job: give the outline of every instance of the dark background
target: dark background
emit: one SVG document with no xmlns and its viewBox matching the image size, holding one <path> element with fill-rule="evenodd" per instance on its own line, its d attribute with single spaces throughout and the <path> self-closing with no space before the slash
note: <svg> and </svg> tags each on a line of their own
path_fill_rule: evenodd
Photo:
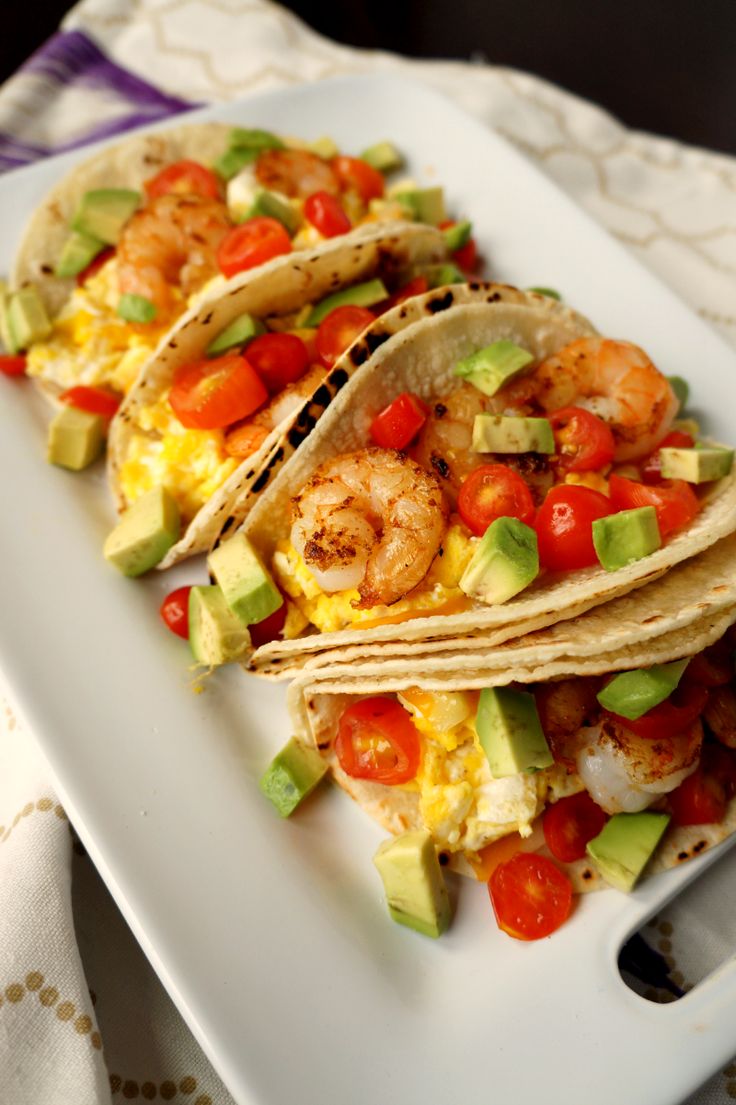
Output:
<svg viewBox="0 0 736 1105">
<path fill-rule="evenodd" d="M 458 59 L 476 58 L 533 72 L 608 108 L 628 126 L 674 137 L 688 142 L 736 154 L 736 0 L 466 0 L 324 0 L 319 4 L 305 0 L 285 4 L 314 28 L 337 41 L 369 48 L 393 50 L 412 56 Z M 4 3 L 4 24 L 0 52 L 0 79 L 5 79 L 55 30 L 69 3 L 50 0 L 44 4 Z"/>
</svg>

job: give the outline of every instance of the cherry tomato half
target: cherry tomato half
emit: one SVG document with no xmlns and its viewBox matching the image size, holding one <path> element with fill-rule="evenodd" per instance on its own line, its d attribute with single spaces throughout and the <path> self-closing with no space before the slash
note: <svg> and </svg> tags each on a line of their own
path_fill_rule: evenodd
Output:
<svg viewBox="0 0 736 1105">
<path fill-rule="evenodd" d="M 221 194 L 219 181 L 215 173 L 197 162 L 190 160 L 181 160 L 166 167 L 153 177 L 143 183 L 149 199 L 153 199 L 166 194 L 195 194 L 206 198 L 219 199 Z"/>
<path fill-rule="evenodd" d="M 111 246 L 102 250 L 76 277 L 77 286 L 82 287 L 88 280 L 94 276 L 111 257 L 115 255 L 115 248 Z"/>
<path fill-rule="evenodd" d="M 556 445 L 560 455 L 559 466 L 565 472 L 589 471 L 603 468 L 613 460 L 615 449 L 614 437 L 608 424 L 591 412 L 583 408 L 572 406 L 553 411 L 548 417 L 554 431 Z"/>
<path fill-rule="evenodd" d="M 577 794 L 561 798 L 547 809 L 543 815 L 542 824 L 545 839 L 547 846 L 555 858 L 563 862 L 572 862 L 582 858 L 585 854 L 587 843 L 601 832 L 607 820 L 606 814 L 594 801 L 586 790 Z"/>
<path fill-rule="evenodd" d="M 707 689 L 694 683 L 683 682 L 670 697 L 634 721 L 615 714 L 611 714 L 623 727 L 629 729 L 642 738 L 656 740 L 683 732 L 700 716 L 706 704 L 708 697 Z"/>
<path fill-rule="evenodd" d="M 533 853 L 518 852 L 508 861 L 497 865 L 488 883 L 491 901 L 499 928 L 516 939 L 530 941 L 548 936 L 562 925 L 569 915 L 572 907 L 572 885 L 570 879 L 549 858 Z"/>
<path fill-rule="evenodd" d="M 351 223 L 340 202 L 336 197 L 325 191 L 319 191 L 308 196 L 304 204 L 304 214 L 308 221 L 326 238 L 331 238 L 347 232 L 351 229 Z"/>
<path fill-rule="evenodd" d="M 381 173 L 366 162 L 359 159 L 342 155 L 333 159 L 330 164 L 339 181 L 343 191 L 351 190 L 357 192 L 366 205 L 372 198 L 380 198 L 384 192 L 384 179 Z"/>
<path fill-rule="evenodd" d="M 309 366 L 309 352 L 304 342 L 295 334 L 272 332 L 257 337 L 247 347 L 246 352 L 247 360 L 257 372 L 272 395 L 303 376 Z"/>
<path fill-rule="evenodd" d="M 427 409 L 424 403 L 416 396 L 405 391 L 378 414 L 370 425 L 370 433 L 376 444 L 384 448 L 401 450 L 407 447 L 421 429 L 427 419 Z"/>
<path fill-rule="evenodd" d="M 217 263 L 222 273 L 227 277 L 258 266 L 277 256 L 291 252 L 292 248 L 291 241 L 285 228 L 278 220 L 265 216 L 256 216 L 229 230 L 218 247 L 217 254 Z"/>
<path fill-rule="evenodd" d="M 531 525 L 534 515 L 534 504 L 530 489 L 522 477 L 515 471 L 502 464 L 490 464 L 474 469 L 464 481 L 458 495 L 458 511 L 471 532 L 477 536 L 482 536 L 490 524 L 500 517 L 513 517 Z"/>
<path fill-rule="evenodd" d="M 534 523 L 537 534 L 540 562 L 542 566 L 554 571 L 567 571 L 586 567 L 599 563 L 593 543 L 592 524 L 595 520 L 609 515 L 615 511 L 613 505 L 607 497 L 590 488 L 574 485 L 558 485 L 550 490 L 538 512 Z"/>
<path fill-rule="evenodd" d="M 68 405 L 94 414 L 98 414 L 109 419 L 113 417 L 121 403 L 121 397 L 103 388 L 82 385 L 78 385 L 64 391 L 59 397 L 61 401 Z"/>
<path fill-rule="evenodd" d="M 365 329 L 376 319 L 374 313 L 365 308 L 349 305 L 336 308 L 327 315 L 319 325 L 315 343 L 319 358 L 327 367 L 331 367 L 340 356 Z"/>
<path fill-rule="evenodd" d="M 26 359 L 25 355 L 17 355 L 5 354 L 0 356 L 0 373 L 9 377 L 19 377 L 25 375 L 26 371 Z"/>
<path fill-rule="evenodd" d="M 420 739 L 409 714 L 398 702 L 389 698 L 378 696 L 364 699 L 348 707 L 340 717 L 335 749 L 341 767 L 350 777 L 367 779 L 388 785 L 394 785 L 410 781 L 415 777 L 420 761 Z"/>
<path fill-rule="evenodd" d="M 650 486 L 612 474 L 609 480 L 610 498 L 616 510 L 625 510 L 651 505 L 655 507 L 660 534 L 663 539 L 672 533 L 690 523 L 700 510 L 700 503 L 691 486 L 683 480 L 667 480 L 656 486 Z"/>
<path fill-rule="evenodd" d="M 672 823 L 679 826 L 719 823 L 725 815 L 727 802 L 723 784 L 716 776 L 707 773 L 700 764 L 677 788 L 668 794 L 667 799 L 672 815 Z"/>
<path fill-rule="evenodd" d="M 279 637 L 285 623 L 287 614 L 287 604 L 285 600 L 280 607 L 260 622 L 250 624 L 248 627 L 253 647 L 257 648 Z"/>
<path fill-rule="evenodd" d="M 410 280 L 396 291 L 383 303 L 378 307 L 379 313 L 392 308 L 415 296 L 425 294 L 428 290 L 429 286 L 427 277 L 419 275 Z"/>
<path fill-rule="evenodd" d="M 166 596 L 161 605 L 159 612 L 166 626 L 174 633 L 184 639 L 188 639 L 189 632 L 188 617 L 188 608 L 191 585 L 180 587 Z"/>
<path fill-rule="evenodd" d="M 170 404 L 180 422 L 187 428 L 208 429 L 221 428 L 248 416 L 268 399 L 268 391 L 255 370 L 244 357 L 238 354 L 227 354 L 221 357 L 182 366 L 177 370 L 169 395 Z"/>
<path fill-rule="evenodd" d="M 694 446 L 694 439 L 690 434 L 680 431 L 670 431 L 651 454 L 640 463 L 640 469 L 643 481 L 648 484 L 657 484 L 662 481 L 660 448 L 665 447 L 683 447 L 690 448 Z"/>
<path fill-rule="evenodd" d="M 461 270 L 465 273 L 471 275 L 475 272 L 478 262 L 478 256 L 477 245 L 474 238 L 470 237 L 464 246 L 452 253 L 452 258 Z"/>
</svg>

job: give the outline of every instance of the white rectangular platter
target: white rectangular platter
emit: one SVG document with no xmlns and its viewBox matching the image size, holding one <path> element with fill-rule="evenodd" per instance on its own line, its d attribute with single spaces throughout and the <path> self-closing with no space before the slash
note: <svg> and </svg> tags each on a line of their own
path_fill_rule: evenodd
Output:
<svg viewBox="0 0 736 1105">
<path fill-rule="evenodd" d="M 79 477 L 45 464 L 45 412 L 27 384 L 0 381 L 0 507 L 3 565 L 0 581 L 0 665 L 14 701 L 47 757 L 70 818 L 163 981 L 240 1105 L 487 1105 L 489 1101 L 557 1105 L 593 1100 L 599 1105 L 674 1105 L 732 1056 L 736 985 L 733 965 L 724 968 L 680 1002 L 658 1007 L 632 994 L 618 977 L 615 958 L 625 937 L 716 856 L 648 882 L 628 898 L 613 891 L 590 896 L 551 940 L 517 944 L 497 930 L 484 886 L 462 882 L 452 930 L 436 943 L 390 923 L 371 857 L 383 834 L 342 796 L 325 790 L 290 821 L 282 822 L 257 790 L 257 779 L 289 734 L 284 689 L 232 670 L 217 672 L 196 695 L 186 647 L 163 628 L 156 613 L 161 597 L 175 586 L 207 578 L 200 561 L 142 581 L 125 580 L 104 563 L 100 548 L 113 518 L 101 471 Z M 693 408 L 709 408 L 708 429 L 724 440 L 735 439 L 729 415 L 736 404 L 736 357 L 724 343 L 512 148 L 426 88 L 393 78 L 367 77 L 301 87 L 195 113 L 192 119 L 224 119 L 312 139 L 327 133 L 351 153 L 387 136 L 404 151 L 418 180 L 443 182 L 452 211 L 470 217 L 493 276 L 522 286 L 553 285 L 605 333 L 642 343 L 662 370 L 691 380 Z M 90 152 L 82 150 L 0 178 L 0 268 L 7 271 L 23 221 L 63 171 Z"/>
</svg>

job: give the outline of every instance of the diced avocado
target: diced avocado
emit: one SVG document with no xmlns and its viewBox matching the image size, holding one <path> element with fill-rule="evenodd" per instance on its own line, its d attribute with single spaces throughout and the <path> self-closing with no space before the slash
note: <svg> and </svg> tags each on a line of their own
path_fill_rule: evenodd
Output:
<svg viewBox="0 0 736 1105">
<path fill-rule="evenodd" d="M 105 247 L 103 242 L 96 238 L 74 231 L 65 242 L 54 272 L 57 277 L 62 278 L 73 277 L 84 271 L 93 260 Z"/>
<path fill-rule="evenodd" d="M 234 177 L 247 165 L 256 160 L 260 152 L 258 148 L 249 148 L 245 147 L 239 148 L 235 147 L 227 150 L 216 159 L 213 166 L 215 170 L 224 180 L 228 181 Z"/>
<path fill-rule="evenodd" d="M 208 357 L 219 355 L 232 348 L 244 346 L 255 337 L 264 333 L 266 328 L 260 321 L 249 314 L 245 313 L 238 317 L 216 336 L 206 349 L 206 353 Z"/>
<path fill-rule="evenodd" d="M 262 777 L 259 783 L 260 790 L 272 803 L 281 817 L 288 817 L 301 802 L 317 785 L 326 773 L 328 765 L 316 749 L 307 747 L 292 737 L 281 751 L 277 754 Z"/>
<path fill-rule="evenodd" d="M 398 149 L 389 141 L 381 141 L 367 148 L 360 154 L 360 158 L 377 170 L 383 173 L 387 173 L 401 168 L 404 163 L 404 158 Z"/>
<path fill-rule="evenodd" d="M 205 586 L 193 586 L 190 591 L 188 608 L 189 628 L 189 641 L 193 656 L 199 662 L 212 667 L 236 661 L 248 651 L 251 645 L 250 634 L 247 627 L 229 608 L 219 586 L 209 585 Z"/>
<path fill-rule="evenodd" d="M 488 396 L 493 396 L 501 388 L 521 374 L 533 363 L 534 358 L 531 353 L 508 340 L 503 339 L 475 352 L 457 363 L 454 369 L 454 375 L 464 378 Z"/>
<path fill-rule="evenodd" d="M 655 665 L 649 668 L 620 673 L 612 678 L 598 694 L 597 699 L 604 708 L 631 720 L 635 720 L 670 696 L 677 686 L 689 660 L 685 659 L 662 665 Z"/>
<path fill-rule="evenodd" d="M 411 830 L 383 842 L 374 855 L 373 861 L 382 878 L 388 907 L 392 919 L 425 935 L 437 938 L 448 928 L 451 914 L 449 899 L 435 848 L 430 835 L 426 830 Z"/>
<path fill-rule="evenodd" d="M 14 354 L 19 351 L 19 347 L 16 343 L 15 338 L 10 327 L 9 318 L 9 307 L 11 296 L 5 281 L 0 281 L 0 338 L 4 351 L 8 354 Z"/>
<path fill-rule="evenodd" d="M 141 195 L 136 191 L 125 189 L 98 189 L 84 193 L 71 223 L 71 229 L 110 245 L 116 244 L 123 227 L 140 203 Z"/>
<path fill-rule="evenodd" d="M 683 378 L 676 375 L 666 377 L 674 393 L 680 404 L 680 411 L 684 408 L 688 400 L 690 388 L 688 382 Z"/>
<path fill-rule="evenodd" d="M 208 557 L 208 567 L 219 585 L 230 609 L 246 625 L 258 623 L 276 611 L 283 603 L 283 598 L 255 551 L 243 534 L 236 534 L 212 551 Z"/>
<path fill-rule="evenodd" d="M 460 580 L 459 586 L 467 596 L 488 604 L 500 604 L 519 593 L 535 579 L 540 571 L 536 531 L 516 518 L 502 517 L 489 524 Z"/>
<path fill-rule="evenodd" d="M 547 419 L 496 415 L 482 413 L 475 416 L 473 427 L 472 449 L 477 452 L 500 453 L 517 453 L 534 452 L 551 454 L 555 452 L 555 442 L 552 427 Z"/>
<path fill-rule="evenodd" d="M 229 148 L 242 148 L 259 150 L 272 149 L 285 149 L 285 144 L 281 138 L 271 132 L 256 128 L 233 128 L 229 135 Z"/>
<path fill-rule="evenodd" d="M 328 136 L 322 136 L 309 144 L 309 150 L 324 160 L 331 160 L 339 155 L 339 148 L 332 138 Z"/>
<path fill-rule="evenodd" d="M 466 245 L 472 233 L 472 224 L 469 220 L 465 220 L 444 229 L 443 233 L 449 252 L 453 253 L 460 249 Z"/>
<path fill-rule="evenodd" d="M 49 462 L 74 471 L 82 470 L 94 462 L 101 453 L 104 446 L 107 422 L 102 416 L 68 406 L 60 410 L 49 425 L 47 448 L 47 458 Z"/>
<path fill-rule="evenodd" d="M 422 272 L 427 278 L 429 286 L 432 289 L 453 284 L 467 283 L 467 277 L 453 262 L 446 262 L 440 264 L 427 266 Z"/>
<path fill-rule="evenodd" d="M 542 286 L 533 286 L 526 289 L 530 292 L 536 293 L 558 301 L 562 301 L 562 297 L 560 293 L 554 289 Z"/>
<path fill-rule="evenodd" d="M 29 285 L 22 288 L 11 296 L 8 308 L 7 320 L 10 333 L 17 349 L 26 349 L 32 344 L 45 338 L 51 332 L 52 326 L 42 300 L 35 286 Z"/>
<path fill-rule="evenodd" d="M 719 479 L 729 475 L 733 466 L 734 450 L 722 447 L 697 447 L 693 448 L 664 446 L 659 451 L 662 477 L 669 479 L 681 479 L 691 483 L 699 484 Z"/>
<path fill-rule="evenodd" d="M 180 517 L 178 505 L 170 493 L 163 486 L 156 486 L 137 500 L 126 510 L 121 519 L 106 539 L 103 550 L 105 558 L 127 576 L 135 578 L 158 564 L 178 539 L 180 531 Z"/>
<path fill-rule="evenodd" d="M 287 198 L 282 198 L 277 194 L 266 189 L 259 189 L 255 194 L 254 200 L 251 206 L 240 220 L 241 222 L 259 216 L 266 216 L 275 219 L 282 224 L 291 237 L 295 234 L 301 222 L 300 216 L 297 210 L 289 203 Z"/>
<path fill-rule="evenodd" d="M 157 312 L 156 305 L 144 296 L 133 293 L 125 293 L 119 299 L 117 309 L 118 316 L 130 322 L 137 323 L 150 323 L 155 319 Z"/>
<path fill-rule="evenodd" d="M 655 850 L 670 820 L 670 814 L 648 810 L 636 813 L 617 813 L 610 818 L 599 835 L 588 842 L 586 850 L 607 882 L 625 892 L 631 891 Z"/>
<path fill-rule="evenodd" d="M 303 324 L 307 328 L 318 326 L 329 313 L 339 307 L 348 305 L 352 306 L 369 307 L 387 298 L 389 294 L 382 280 L 378 278 L 370 280 L 341 290 L 327 297 L 314 306 Z"/>
<path fill-rule="evenodd" d="M 511 690 L 505 687 L 486 688 L 481 691 L 475 724 L 478 738 L 488 760 L 490 770 L 494 779 L 546 768 L 554 762 L 540 722 L 533 694 Z"/>
<path fill-rule="evenodd" d="M 595 520 L 592 524 L 593 543 L 600 563 L 608 571 L 615 571 L 649 555 L 661 546 L 661 538 L 654 506 L 646 506 L 623 511 Z"/>
<path fill-rule="evenodd" d="M 413 218 L 420 222 L 437 225 L 447 219 L 444 197 L 444 192 L 441 186 L 412 189 L 396 193 L 394 198 L 409 211 Z"/>
</svg>

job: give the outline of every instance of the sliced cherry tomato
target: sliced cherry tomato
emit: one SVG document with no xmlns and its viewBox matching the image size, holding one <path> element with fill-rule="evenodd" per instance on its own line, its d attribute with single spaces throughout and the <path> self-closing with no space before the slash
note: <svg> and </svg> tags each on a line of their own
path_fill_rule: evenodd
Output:
<svg viewBox="0 0 736 1105">
<path fill-rule="evenodd" d="M 420 761 L 420 739 L 409 714 L 398 702 L 389 698 L 378 696 L 364 699 L 348 707 L 340 717 L 335 749 L 341 768 L 351 777 L 371 780 L 388 785 L 394 785 L 410 781 L 415 777 Z"/>
<path fill-rule="evenodd" d="M 672 823 L 679 826 L 719 823 L 725 815 L 727 802 L 724 787 L 719 779 L 705 772 L 701 765 L 676 788 L 667 795 L 668 804 L 672 813 Z"/>
<path fill-rule="evenodd" d="M 187 428 L 208 429 L 221 428 L 248 416 L 268 399 L 268 391 L 255 370 L 244 357 L 238 354 L 227 354 L 221 357 L 182 366 L 176 372 L 169 396 L 171 406 L 180 422 Z"/>
<path fill-rule="evenodd" d="M 589 471 L 603 468 L 613 460 L 615 449 L 614 437 L 608 424 L 591 412 L 583 408 L 573 406 L 563 408 L 551 413 L 548 417 L 555 434 L 555 440 L 560 457 L 559 466 L 565 472 Z"/>
<path fill-rule="evenodd" d="M 184 639 L 188 639 L 189 632 L 188 613 L 189 596 L 191 589 L 191 585 L 181 587 L 167 595 L 160 606 L 160 614 L 167 627 L 174 633 Z"/>
<path fill-rule="evenodd" d="M 219 199 L 221 194 L 219 181 L 215 173 L 197 162 L 190 160 L 181 160 L 166 167 L 153 177 L 143 183 L 149 199 L 153 199 L 169 193 L 182 194 L 195 194 L 206 198 Z"/>
<path fill-rule="evenodd" d="M 224 447 L 228 455 L 241 459 L 249 457 L 259 449 L 268 436 L 268 430 L 264 427 L 247 422 L 242 425 L 234 427 L 225 434 Z"/>
<path fill-rule="evenodd" d="M 427 418 L 427 408 L 420 398 L 410 393 L 404 392 L 378 414 L 370 426 L 370 433 L 376 444 L 384 448 L 401 450 L 407 447 L 421 429 Z"/>
<path fill-rule="evenodd" d="M 326 238 L 331 238 L 348 232 L 351 228 L 351 223 L 340 202 L 336 197 L 325 191 L 319 191 L 308 196 L 304 204 L 304 215 L 313 226 Z"/>
<path fill-rule="evenodd" d="M 256 216 L 231 229 L 224 237 L 217 251 L 217 263 L 222 273 L 227 277 L 258 266 L 277 256 L 291 252 L 292 248 L 291 241 L 287 232 L 283 225 L 275 219 L 265 216 Z"/>
<path fill-rule="evenodd" d="M 343 191 L 351 190 L 357 192 L 366 205 L 372 198 L 380 198 L 384 192 L 384 179 L 381 173 L 366 162 L 359 159 L 342 155 L 333 159 L 330 164 L 340 182 Z"/>
<path fill-rule="evenodd" d="M 279 608 L 260 622 L 248 625 L 252 645 L 257 648 L 280 637 L 287 615 L 287 604 L 285 600 Z"/>
<path fill-rule="evenodd" d="M 256 370 L 270 392 L 274 394 L 303 376 L 309 366 L 309 352 L 304 342 L 296 334 L 273 332 L 256 337 L 247 347 L 246 352 L 247 360 Z"/>
<path fill-rule="evenodd" d="M 691 486 L 683 480 L 667 480 L 656 486 L 649 486 L 620 476 L 610 475 L 609 486 L 611 500 L 616 510 L 625 510 L 651 505 L 655 507 L 660 534 L 662 539 L 689 524 L 700 510 L 700 503 Z"/>
<path fill-rule="evenodd" d="M 640 463 L 640 469 L 643 481 L 648 484 L 658 484 L 662 481 L 660 448 L 665 447 L 681 447 L 690 448 L 694 446 L 694 439 L 690 434 L 680 431 L 670 431 L 651 454 Z"/>
<path fill-rule="evenodd" d="M 26 359 L 25 355 L 16 355 L 6 354 L 0 356 L 0 372 L 4 375 L 10 377 L 19 377 L 25 375 L 26 371 Z"/>
<path fill-rule="evenodd" d="M 81 287 L 100 270 L 103 265 L 116 253 L 115 248 L 111 246 L 102 250 L 76 277 L 77 286 Z"/>
<path fill-rule="evenodd" d="M 82 385 L 78 385 L 64 391 L 59 397 L 62 402 L 73 407 L 95 414 L 101 415 L 109 419 L 113 417 L 121 403 L 121 397 L 103 388 Z"/>
<path fill-rule="evenodd" d="M 452 253 L 452 258 L 458 266 L 464 273 L 472 275 L 476 271 L 478 260 L 478 256 L 477 245 L 474 238 L 470 237 L 464 246 Z"/>
<path fill-rule="evenodd" d="M 513 517 L 531 525 L 534 515 L 534 504 L 530 488 L 519 474 L 503 464 L 490 464 L 474 469 L 461 485 L 458 496 L 458 510 L 462 519 L 474 535 L 482 536 L 490 524 L 500 517 Z"/>
<path fill-rule="evenodd" d="M 596 804 L 586 790 L 577 794 L 561 798 L 545 811 L 542 821 L 544 835 L 547 846 L 555 858 L 563 862 L 572 862 L 582 858 L 585 854 L 587 843 L 601 832 L 607 820 L 605 812 Z"/>
<path fill-rule="evenodd" d="M 609 515 L 614 512 L 613 504 L 606 496 L 590 488 L 576 485 L 558 485 L 550 490 L 538 512 L 534 523 L 538 539 L 539 555 L 542 566 L 554 571 L 567 571 L 586 567 L 599 563 L 593 543 L 592 524 L 595 520 Z"/>
<path fill-rule="evenodd" d="M 710 688 L 726 685 L 731 682 L 735 674 L 733 650 L 731 645 L 723 639 L 694 656 L 690 661 L 686 669 L 688 680 Z"/>
<path fill-rule="evenodd" d="M 517 852 L 508 862 L 497 865 L 488 883 L 490 897 L 498 926 L 509 935 L 520 940 L 530 941 L 548 936 L 562 925 L 569 915 L 572 907 L 572 885 L 569 877 L 548 858 L 534 853 Z"/>
<path fill-rule="evenodd" d="M 390 309 L 415 296 L 424 294 L 428 291 L 429 285 L 426 277 L 421 275 L 413 278 L 395 292 L 383 303 L 379 305 L 377 309 L 379 313 Z"/>
<path fill-rule="evenodd" d="M 655 740 L 683 732 L 700 716 L 706 704 L 708 697 L 707 689 L 696 684 L 683 681 L 673 694 L 667 699 L 634 721 L 615 714 L 611 714 L 623 727 L 629 729 L 642 738 Z"/>
<path fill-rule="evenodd" d="M 336 308 L 327 315 L 319 325 L 316 338 L 316 347 L 319 358 L 327 367 L 331 367 L 349 346 L 375 319 L 374 313 L 365 308 L 349 305 Z"/>
</svg>

